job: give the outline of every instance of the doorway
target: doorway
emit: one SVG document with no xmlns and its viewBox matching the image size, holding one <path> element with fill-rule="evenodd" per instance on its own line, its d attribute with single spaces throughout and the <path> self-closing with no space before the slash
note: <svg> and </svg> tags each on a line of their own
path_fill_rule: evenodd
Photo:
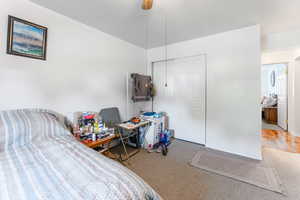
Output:
<svg viewBox="0 0 300 200">
<path fill-rule="evenodd" d="M 295 143 L 298 139 L 290 134 L 288 131 L 288 64 L 284 63 L 277 64 L 270 64 L 262 66 L 261 80 L 262 84 L 261 96 L 262 118 L 262 147 L 273 148 L 289 152 L 298 152 Z"/>
<path fill-rule="evenodd" d="M 288 131 L 288 65 L 285 63 L 280 63 L 278 64 L 268 64 L 262 66 L 261 80 L 262 84 L 261 93 L 262 120 L 262 129 L 275 130 L 279 130 Z"/>
</svg>

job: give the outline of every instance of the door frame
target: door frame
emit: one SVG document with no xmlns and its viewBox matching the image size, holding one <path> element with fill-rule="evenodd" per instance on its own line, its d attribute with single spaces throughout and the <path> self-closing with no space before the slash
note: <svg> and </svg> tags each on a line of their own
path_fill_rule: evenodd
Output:
<svg viewBox="0 0 300 200">
<path fill-rule="evenodd" d="M 286 87 L 287 92 L 286 90 L 287 96 L 287 112 L 286 110 L 287 116 L 287 130 L 285 131 L 289 131 L 289 105 L 290 107 L 289 102 L 289 98 L 290 92 L 289 87 L 290 89 L 289 74 L 289 62 L 276 62 L 272 63 L 266 63 L 261 65 L 262 67 L 264 66 L 273 65 L 280 64 L 284 64 L 286 65 L 287 75 L 287 89 Z M 262 90 L 262 86 L 261 84 L 261 88 Z M 280 128 L 282 128 L 281 126 Z M 262 76 L 261 77 L 262 79 Z M 277 125 L 278 127 L 278 124 Z"/>
<path fill-rule="evenodd" d="M 151 74 L 152 80 L 153 82 L 154 72 L 154 66 L 156 63 L 173 61 L 177 60 L 181 60 L 191 58 L 197 57 L 204 56 L 205 68 L 205 114 L 204 131 L 205 137 L 204 144 L 201 144 L 205 146 L 206 146 L 207 142 L 207 96 L 208 76 L 208 69 L 207 54 L 205 53 L 200 53 L 202 54 L 197 54 L 189 56 L 185 56 L 168 58 L 159 60 L 151 61 Z M 152 97 L 151 100 L 152 105 L 151 106 L 152 112 L 154 112 L 154 97 Z"/>
</svg>

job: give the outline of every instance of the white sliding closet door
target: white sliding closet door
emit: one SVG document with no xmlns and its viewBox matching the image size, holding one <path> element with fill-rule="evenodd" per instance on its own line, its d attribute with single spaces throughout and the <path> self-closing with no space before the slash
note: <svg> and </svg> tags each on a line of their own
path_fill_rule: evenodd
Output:
<svg viewBox="0 0 300 200">
<path fill-rule="evenodd" d="M 167 68 L 165 62 L 158 62 L 153 65 L 153 80 L 156 91 L 156 96 L 154 97 L 153 108 L 156 112 L 165 111 L 169 116 L 169 125 L 170 129 L 174 129 L 176 138 L 205 145 L 205 135 L 206 127 L 205 129 L 206 107 L 206 70 L 205 55 L 191 58 L 178 59 L 169 61 L 167 63 Z M 167 87 L 164 85 L 167 81 Z"/>
</svg>

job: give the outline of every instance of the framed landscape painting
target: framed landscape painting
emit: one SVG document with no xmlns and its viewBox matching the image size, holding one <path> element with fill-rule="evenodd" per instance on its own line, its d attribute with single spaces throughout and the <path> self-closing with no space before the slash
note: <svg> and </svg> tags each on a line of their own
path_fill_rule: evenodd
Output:
<svg viewBox="0 0 300 200">
<path fill-rule="evenodd" d="M 38 59 L 46 60 L 47 35 L 47 28 L 27 21 L 12 16 L 8 16 L 8 32 L 7 49 L 7 53 L 9 54 L 28 57 Z"/>
</svg>

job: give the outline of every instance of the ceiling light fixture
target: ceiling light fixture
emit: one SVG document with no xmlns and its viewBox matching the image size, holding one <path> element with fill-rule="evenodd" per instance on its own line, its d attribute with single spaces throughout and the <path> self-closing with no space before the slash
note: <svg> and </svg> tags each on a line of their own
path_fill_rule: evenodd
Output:
<svg viewBox="0 0 300 200">
<path fill-rule="evenodd" d="M 147 10 L 153 9 L 152 8 L 153 4 L 153 0 L 143 0 L 142 9 Z"/>
</svg>

